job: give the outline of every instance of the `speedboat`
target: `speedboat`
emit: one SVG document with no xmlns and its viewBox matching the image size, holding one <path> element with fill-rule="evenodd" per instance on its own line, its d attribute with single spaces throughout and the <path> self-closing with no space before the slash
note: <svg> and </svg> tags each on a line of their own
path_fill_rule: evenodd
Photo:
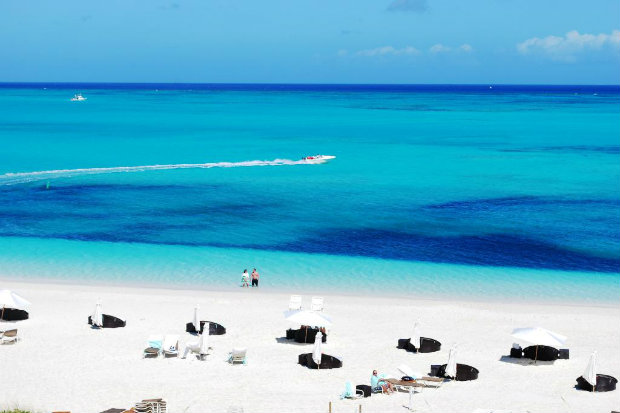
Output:
<svg viewBox="0 0 620 413">
<path fill-rule="evenodd" d="M 310 155 L 312 156 L 307 156 L 302 158 L 302 160 L 311 163 L 323 163 L 336 158 L 335 156 L 327 155 Z"/>
<path fill-rule="evenodd" d="M 71 101 L 83 101 L 88 100 L 82 94 L 78 93 L 79 94 L 75 94 L 71 99 Z"/>
</svg>

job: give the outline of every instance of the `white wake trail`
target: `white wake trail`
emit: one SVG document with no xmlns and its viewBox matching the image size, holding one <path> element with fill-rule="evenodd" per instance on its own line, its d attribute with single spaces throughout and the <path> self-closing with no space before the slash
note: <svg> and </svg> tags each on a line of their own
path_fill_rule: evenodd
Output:
<svg viewBox="0 0 620 413">
<path fill-rule="evenodd" d="M 36 181 L 86 175 L 116 173 L 127 172 L 135 172 L 178 169 L 197 169 L 220 168 L 267 166 L 300 165 L 310 165 L 314 163 L 303 160 L 299 160 L 295 161 L 286 159 L 277 159 L 273 160 L 257 160 L 237 162 L 223 162 L 191 164 L 171 164 L 153 165 L 91 168 L 65 169 L 27 172 L 7 173 L 0 175 L 0 185 L 11 185 Z"/>
</svg>

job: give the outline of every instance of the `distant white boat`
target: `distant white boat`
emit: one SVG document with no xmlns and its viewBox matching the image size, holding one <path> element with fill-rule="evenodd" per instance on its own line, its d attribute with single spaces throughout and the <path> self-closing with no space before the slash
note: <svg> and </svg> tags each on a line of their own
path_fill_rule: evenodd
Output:
<svg viewBox="0 0 620 413">
<path fill-rule="evenodd" d="M 83 101 L 88 100 L 82 94 L 78 93 L 79 94 L 75 94 L 71 99 L 71 101 Z"/>
<path fill-rule="evenodd" d="M 327 155 L 313 155 L 311 156 L 307 156 L 302 158 L 302 160 L 311 163 L 323 163 L 336 158 L 335 156 Z"/>
</svg>

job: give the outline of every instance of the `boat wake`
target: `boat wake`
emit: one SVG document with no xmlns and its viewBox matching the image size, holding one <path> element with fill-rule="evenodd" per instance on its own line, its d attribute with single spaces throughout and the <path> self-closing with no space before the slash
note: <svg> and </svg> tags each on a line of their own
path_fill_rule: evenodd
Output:
<svg viewBox="0 0 620 413">
<path fill-rule="evenodd" d="M 92 168 L 64 169 L 27 172 L 7 173 L 0 175 L 0 185 L 12 185 L 36 181 L 79 176 L 88 175 L 130 172 L 157 171 L 179 169 L 197 169 L 222 168 L 269 166 L 300 165 L 316 164 L 305 160 L 274 159 L 276 160 L 258 160 L 235 162 L 223 162 L 191 164 L 170 164 L 135 166 L 109 167 Z"/>
</svg>

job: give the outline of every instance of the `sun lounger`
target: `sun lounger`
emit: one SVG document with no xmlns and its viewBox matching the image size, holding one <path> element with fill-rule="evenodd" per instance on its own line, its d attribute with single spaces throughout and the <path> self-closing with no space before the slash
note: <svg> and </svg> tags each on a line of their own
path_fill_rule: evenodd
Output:
<svg viewBox="0 0 620 413">
<path fill-rule="evenodd" d="M 229 363 L 234 365 L 236 363 L 245 364 L 243 365 L 247 364 L 246 356 L 247 350 L 248 349 L 242 348 L 233 348 L 233 349 L 229 355 L 228 361 Z"/>
<path fill-rule="evenodd" d="M 162 350 L 163 339 L 161 335 L 150 335 L 147 341 L 147 346 L 143 352 L 143 358 L 157 358 Z"/>
<path fill-rule="evenodd" d="M 161 399 L 147 399 L 140 402 L 136 403 L 133 409 L 136 413 L 167 413 L 167 406 L 165 401 Z"/>
<path fill-rule="evenodd" d="M 162 347 L 162 352 L 165 357 L 178 357 L 178 348 L 179 348 L 178 344 L 179 336 L 177 335 L 165 335 Z"/>
<path fill-rule="evenodd" d="M 411 379 L 416 382 L 425 385 L 425 387 L 438 387 L 446 381 L 444 378 L 438 377 L 432 377 L 424 375 L 422 373 L 414 371 L 412 368 L 405 364 L 401 364 L 397 369 L 404 375 L 407 379 Z"/>
<path fill-rule="evenodd" d="M 541 345 L 536 346 L 532 346 L 526 347 L 523 351 L 523 357 L 528 358 L 533 360 L 544 361 L 556 361 L 559 357 L 559 350 L 553 347 Z"/>
<path fill-rule="evenodd" d="M 299 295 L 291 295 L 289 305 L 289 310 L 301 310 L 302 306 L 302 297 Z"/>
<path fill-rule="evenodd" d="M 323 311 L 324 305 L 324 301 L 323 297 L 312 297 L 311 306 L 311 311 Z"/>
<path fill-rule="evenodd" d="M 352 384 L 349 380 L 345 384 L 345 391 L 341 394 L 340 398 L 343 399 L 347 398 L 348 399 L 356 399 L 363 398 L 364 394 L 363 390 L 358 390 L 356 387 L 355 391 Z"/>
<path fill-rule="evenodd" d="M 11 329 L 13 330 L 8 330 L 0 333 L 0 344 L 14 344 L 20 339 L 17 335 L 17 329 Z"/>
</svg>

